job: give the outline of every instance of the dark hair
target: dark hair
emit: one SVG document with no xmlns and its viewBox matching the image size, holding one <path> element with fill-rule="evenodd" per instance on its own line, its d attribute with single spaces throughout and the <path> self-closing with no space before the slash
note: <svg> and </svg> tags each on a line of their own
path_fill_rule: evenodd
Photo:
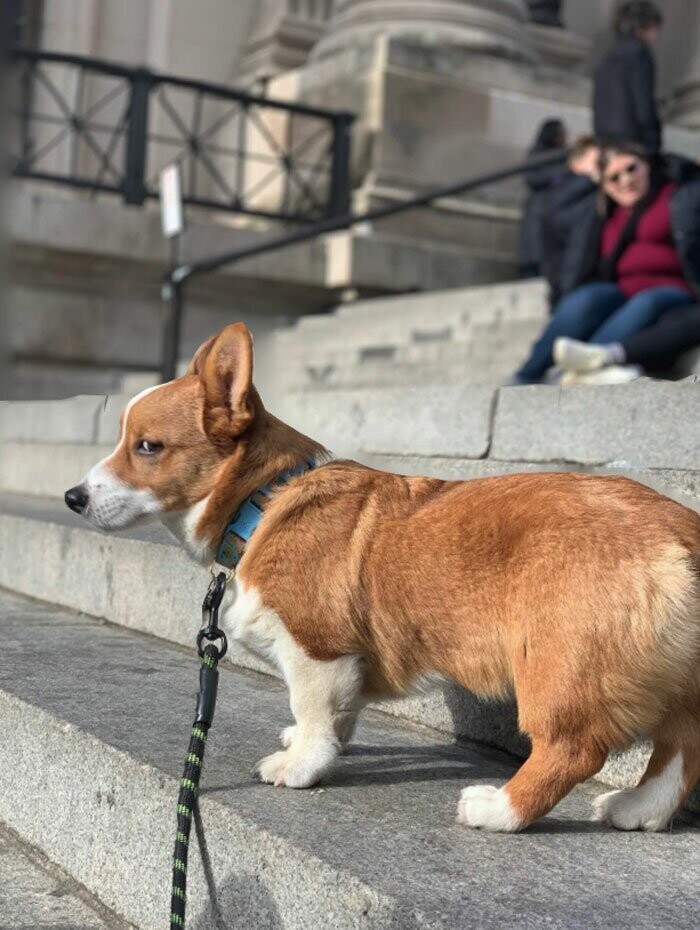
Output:
<svg viewBox="0 0 700 930">
<path fill-rule="evenodd" d="M 638 206 L 642 210 L 646 208 L 655 196 L 664 179 L 661 161 L 656 155 L 652 155 L 640 144 L 631 140 L 620 140 L 608 139 L 601 142 L 600 156 L 598 163 L 599 171 L 598 194 L 598 210 L 601 215 L 605 215 L 608 211 L 610 202 L 604 188 L 605 184 L 604 175 L 606 167 L 612 157 L 619 155 L 627 155 L 635 157 L 647 164 L 650 170 L 649 187 L 649 192 Z"/>
<path fill-rule="evenodd" d="M 600 142 L 601 146 L 599 162 L 601 177 L 605 167 L 612 157 L 618 155 L 628 155 L 636 157 L 653 167 L 655 160 L 641 144 L 633 140 L 615 139 L 607 139 Z"/>
<path fill-rule="evenodd" d="M 558 119 L 548 119 L 540 125 L 533 147 L 536 151 L 546 150 L 560 147 L 566 136 L 566 128 L 563 122 Z"/>
<path fill-rule="evenodd" d="M 617 14 L 615 22 L 615 30 L 618 37 L 636 36 L 642 31 L 654 26 L 661 26 L 663 22 L 663 16 L 656 4 L 647 0 L 630 0 L 621 6 Z"/>
</svg>

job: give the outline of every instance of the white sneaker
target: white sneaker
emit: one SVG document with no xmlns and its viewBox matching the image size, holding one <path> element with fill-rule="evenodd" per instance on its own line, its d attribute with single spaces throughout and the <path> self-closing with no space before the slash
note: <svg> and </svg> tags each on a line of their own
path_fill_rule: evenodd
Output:
<svg viewBox="0 0 700 930">
<path fill-rule="evenodd" d="M 575 385 L 611 385 L 629 383 L 645 375 L 641 367 L 632 365 L 627 366 L 611 365 L 597 371 L 587 372 L 567 372 L 562 381 L 562 386 Z"/>
<path fill-rule="evenodd" d="M 604 367 L 608 361 L 608 356 L 605 346 L 590 344 L 566 337 L 560 337 L 555 340 L 553 350 L 553 357 L 557 366 L 567 371 L 586 372 L 595 371 Z"/>
</svg>

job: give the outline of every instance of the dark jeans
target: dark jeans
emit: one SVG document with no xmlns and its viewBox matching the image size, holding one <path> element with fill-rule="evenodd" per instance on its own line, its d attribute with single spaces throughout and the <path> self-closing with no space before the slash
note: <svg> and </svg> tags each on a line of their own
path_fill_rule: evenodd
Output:
<svg viewBox="0 0 700 930">
<path fill-rule="evenodd" d="M 653 288 L 628 299 L 616 285 L 611 283 L 595 282 L 576 289 L 561 300 L 543 334 L 535 344 L 528 359 L 515 376 L 523 383 L 536 383 L 542 380 L 545 373 L 553 364 L 552 350 L 555 339 L 562 336 L 600 344 L 620 342 L 655 323 L 664 312 L 676 306 L 687 304 L 690 298 L 688 292 L 680 288 L 668 287 Z"/>
<path fill-rule="evenodd" d="M 700 306 L 693 304 L 674 308 L 665 312 L 654 325 L 648 327 L 623 341 L 626 362 L 652 368 L 672 363 L 675 358 L 683 353 L 700 346 Z"/>
</svg>

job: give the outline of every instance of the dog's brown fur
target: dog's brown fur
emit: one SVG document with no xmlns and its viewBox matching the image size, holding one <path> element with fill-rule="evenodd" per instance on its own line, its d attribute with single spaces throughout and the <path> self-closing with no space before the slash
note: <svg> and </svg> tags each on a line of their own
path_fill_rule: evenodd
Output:
<svg viewBox="0 0 700 930">
<path fill-rule="evenodd" d="M 680 751 L 683 755 L 683 802 L 700 776 L 700 516 L 633 480 L 572 474 L 530 474 L 462 482 L 396 476 L 337 460 L 292 481 L 269 505 L 237 571 L 243 585 L 254 587 L 309 656 L 324 661 L 354 654 L 363 658 L 365 698 L 402 695 L 425 676 L 444 675 L 479 695 L 517 698 L 520 728 L 532 739 L 532 755 L 506 786 L 512 806 L 524 825 L 545 813 L 577 783 L 597 773 L 611 748 L 623 748 L 642 735 L 653 738 L 655 749 L 643 781 L 660 773 Z M 197 531 L 215 547 L 233 510 L 248 494 L 321 448 L 267 413 L 252 385 L 252 343 L 239 323 L 202 346 L 186 376 L 140 404 L 139 418 L 153 424 L 153 405 L 173 405 L 163 414 L 192 436 L 181 466 L 174 457 L 159 479 L 154 463 L 146 462 L 143 487 L 156 488 L 174 509 L 211 494 Z M 126 458 L 115 466 L 134 481 L 133 469 Z M 135 416 L 129 428 L 143 429 Z"/>
</svg>

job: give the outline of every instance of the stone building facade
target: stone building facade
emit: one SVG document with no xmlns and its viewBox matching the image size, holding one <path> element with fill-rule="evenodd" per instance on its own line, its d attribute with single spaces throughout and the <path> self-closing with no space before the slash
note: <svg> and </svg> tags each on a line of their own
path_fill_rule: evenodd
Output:
<svg viewBox="0 0 700 930">
<path fill-rule="evenodd" d="M 352 201 L 355 211 L 408 198 L 417 191 L 521 160 L 541 120 L 557 115 L 575 133 L 589 129 L 590 69 L 608 44 L 616 0 L 568 0 L 550 5 L 519 0 L 220 0 L 119 0 L 17 0 L 12 6 L 15 34 L 40 47 L 148 67 L 160 72 L 250 89 L 268 96 L 353 112 Z M 3 330 L 16 373 L 11 389 L 23 396 L 119 389 L 124 372 L 156 369 L 160 350 L 159 283 L 167 256 L 154 210 L 128 208 L 116 202 L 23 181 L 14 184 L 9 233 L 12 281 L 6 295 Z M 522 186 L 518 181 L 439 203 L 370 229 L 340 234 L 201 283 L 190 292 L 183 355 L 214 327 L 236 315 L 250 323 L 263 347 L 267 333 L 302 313 L 322 311 L 353 295 L 445 287 L 507 279 L 513 275 Z M 666 146 L 699 158 L 700 154 L 700 4 L 693 0 L 660 0 L 667 22 L 659 52 L 659 88 L 667 121 Z M 260 223 L 198 215 L 191 223 L 185 248 L 200 255 L 252 236 L 270 234 Z"/>
<path fill-rule="evenodd" d="M 401 0 L 235 0 L 204 0 L 196 5 L 183 0 L 124 0 L 118 3 L 83 0 L 13 0 L 7 5 L 22 28 L 13 27 L 13 35 L 28 37 L 48 49 L 102 57 L 202 79 L 250 85 L 304 65 L 307 60 L 369 33 L 418 37 L 427 44 L 459 45 L 524 60 L 575 64 L 585 74 L 609 43 L 611 22 L 620 0 L 558 0 L 562 27 L 541 26 L 535 9 L 543 0 L 423 0 L 414 3 Z M 666 27 L 658 54 L 660 89 L 674 121 L 695 125 L 698 119 L 695 97 L 700 79 L 700 8 L 696 0 L 656 0 L 664 14 Z"/>
</svg>

